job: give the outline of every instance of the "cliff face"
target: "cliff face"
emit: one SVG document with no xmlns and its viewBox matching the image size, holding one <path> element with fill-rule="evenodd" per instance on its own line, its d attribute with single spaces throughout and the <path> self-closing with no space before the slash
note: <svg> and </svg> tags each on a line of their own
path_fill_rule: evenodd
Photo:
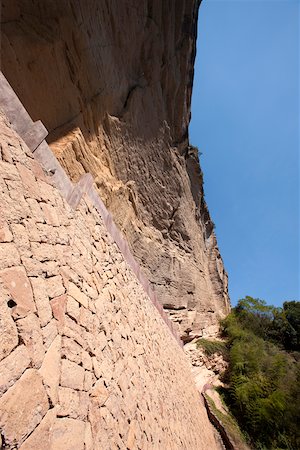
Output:
<svg viewBox="0 0 300 450">
<path fill-rule="evenodd" d="M 180 327 L 181 334 L 187 338 L 212 330 L 220 317 L 229 311 L 226 275 L 203 194 L 201 171 L 196 150 L 189 145 L 188 135 L 198 4 L 193 0 L 70 1 L 3 0 L 1 6 L 1 69 L 33 119 L 42 121 L 49 131 L 48 142 L 72 180 L 77 181 L 82 174 L 89 172 L 94 176 L 100 194 L 115 220 L 128 239 L 135 256 L 143 267 L 162 303 Z"/>
</svg>

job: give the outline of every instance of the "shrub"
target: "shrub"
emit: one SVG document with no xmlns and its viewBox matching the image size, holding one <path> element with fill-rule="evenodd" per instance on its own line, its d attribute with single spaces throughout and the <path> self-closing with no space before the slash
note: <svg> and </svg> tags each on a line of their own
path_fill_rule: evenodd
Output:
<svg viewBox="0 0 300 450">
<path fill-rule="evenodd" d="M 207 356 L 211 356 L 216 353 L 221 354 L 224 356 L 226 356 L 228 352 L 225 342 L 200 338 L 197 342 L 197 348 L 201 347 L 204 351 Z"/>
<path fill-rule="evenodd" d="M 297 331 L 299 313 L 298 306 L 299 302 L 287 302 L 292 304 L 285 307 L 290 312 L 289 322 L 284 310 L 270 306 L 264 302 L 249 296 L 240 301 L 229 316 L 222 323 L 224 333 L 227 337 L 229 349 L 229 367 L 227 375 L 229 386 L 224 392 L 224 396 L 231 411 L 238 421 L 243 431 L 250 436 L 254 447 L 258 449 L 293 449 L 300 448 L 300 435 L 298 427 L 300 420 L 300 363 L 299 358 L 295 358 L 296 353 L 290 354 L 283 349 L 283 342 L 287 345 L 282 336 L 286 336 L 286 325 L 291 326 Z M 278 326 L 278 316 L 281 320 Z"/>
</svg>

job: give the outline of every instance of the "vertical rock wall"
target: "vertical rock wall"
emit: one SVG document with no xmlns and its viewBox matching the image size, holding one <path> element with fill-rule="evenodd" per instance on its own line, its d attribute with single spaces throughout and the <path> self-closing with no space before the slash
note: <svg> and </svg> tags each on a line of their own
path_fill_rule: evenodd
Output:
<svg viewBox="0 0 300 450">
<path fill-rule="evenodd" d="M 12 130 L 4 117 L 0 115 L 0 375 L 0 424 L 2 448 L 27 450 L 158 449 L 162 448 L 203 450 L 217 448 L 213 433 L 202 404 L 196 391 L 183 352 L 124 260 L 122 255 L 107 233 L 102 221 L 87 198 L 82 199 L 76 211 L 71 210 L 21 139 Z"/>
<path fill-rule="evenodd" d="M 92 172 L 101 196 L 130 243 L 133 253 L 143 267 L 164 306 L 178 325 L 183 336 L 187 339 L 214 329 L 219 318 L 228 312 L 229 306 L 226 275 L 203 194 L 201 171 L 196 150 L 189 145 L 188 134 L 198 8 L 198 0 L 96 0 L 57 0 L 38 2 L 31 0 L 1 0 L 1 69 L 13 87 L 34 120 L 42 120 L 49 132 L 48 142 L 72 180 L 76 181 L 84 172 Z"/>
</svg>

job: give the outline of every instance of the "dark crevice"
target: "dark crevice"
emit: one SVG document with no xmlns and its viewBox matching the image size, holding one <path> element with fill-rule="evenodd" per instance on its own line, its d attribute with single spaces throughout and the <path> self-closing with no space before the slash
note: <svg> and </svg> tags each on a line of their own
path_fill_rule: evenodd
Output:
<svg viewBox="0 0 300 450">
<path fill-rule="evenodd" d="M 7 302 L 7 306 L 10 308 L 15 308 L 13 307 L 17 306 L 17 304 L 13 299 L 9 299 Z"/>
<path fill-rule="evenodd" d="M 188 128 L 186 128 L 184 132 L 180 138 L 179 139 L 179 140 L 173 142 L 172 145 L 176 147 L 186 142 L 188 142 L 189 135 L 188 132 Z"/>
<path fill-rule="evenodd" d="M 23 339 L 19 334 L 18 337 L 18 346 L 23 345 L 25 345 L 25 343 Z"/>
<path fill-rule="evenodd" d="M 164 304 L 163 307 L 164 309 L 171 310 L 183 310 L 187 309 L 186 306 L 176 306 L 168 304 Z"/>
<path fill-rule="evenodd" d="M 47 395 L 49 404 L 49 409 L 53 409 L 55 405 L 53 404 L 52 400 L 49 395 Z"/>
<path fill-rule="evenodd" d="M 0 435 L 2 443 L 1 448 L 1 450 L 4 450 L 8 448 L 8 446 L 5 441 L 5 437 L 3 433 L 0 434 Z"/>
<path fill-rule="evenodd" d="M 123 109 L 125 112 L 126 108 L 127 110 L 128 104 L 131 98 L 134 91 L 138 88 L 142 88 L 143 87 L 138 84 L 135 84 L 129 88 L 126 98 L 123 105 Z"/>
</svg>

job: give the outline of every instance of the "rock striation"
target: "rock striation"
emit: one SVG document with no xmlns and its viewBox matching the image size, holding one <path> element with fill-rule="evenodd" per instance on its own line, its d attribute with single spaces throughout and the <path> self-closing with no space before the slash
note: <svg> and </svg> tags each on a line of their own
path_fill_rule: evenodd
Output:
<svg viewBox="0 0 300 450">
<path fill-rule="evenodd" d="M 197 19 L 199 4 L 198 0 L 100 0 L 96 1 L 76 0 L 58 0 L 39 2 L 32 0 L 1 0 L 1 69 L 33 119 L 42 121 L 49 131 L 48 142 L 71 179 L 76 182 L 83 173 L 90 172 L 95 179 L 99 193 L 130 244 L 132 251 L 150 280 L 162 304 L 177 324 L 184 341 L 216 329 L 218 318 L 226 314 L 230 308 L 227 287 L 227 279 L 203 193 L 203 179 L 196 149 L 190 145 L 188 137 Z"/>
</svg>

